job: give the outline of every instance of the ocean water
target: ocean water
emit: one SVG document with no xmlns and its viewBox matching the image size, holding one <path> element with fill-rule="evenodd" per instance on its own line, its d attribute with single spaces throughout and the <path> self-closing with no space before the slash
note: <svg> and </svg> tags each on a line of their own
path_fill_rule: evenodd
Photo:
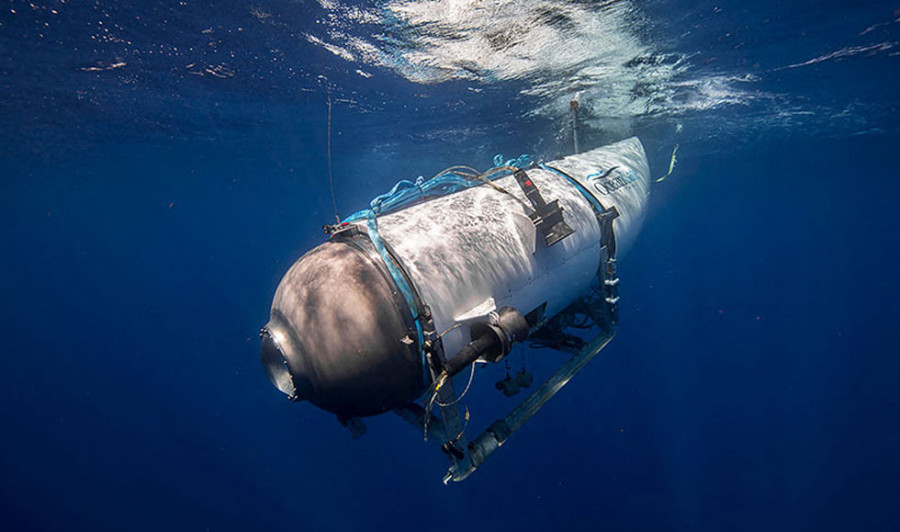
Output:
<svg viewBox="0 0 900 532">
<path fill-rule="evenodd" d="M 113 2 L 13 0 L 0 5 L 0 460 L 0 530 L 279 530 L 900 530 L 900 364 L 897 345 L 900 243 L 900 3 L 880 1 L 524 1 L 402 0 L 359 3 L 337 0 Z M 355 442 L 334 417 L 307 404 L 292 404 L 270 385 L 260 367 L 258 334 L 281 276 L 304 251 L 324 241 L 320 226 L 333 220 L 327 158 L 329 98 L 335 202 L 342 216 L 357 210 L 400 179 L 429 176 L 454 163 L 488 168 L 495 153 L 550 159 L 572 152 L 571 100 L 579 101 L 579 144 L 590 149 L 637 134 L 645 145 L 654 177 L 666 174 L 674 144 L 679 146 L 675 172 L 652 189 L 646 222 L 634 248 L 620 260 L 621 324 L 611 345 L 466 482 L 444 486 L 440 480 L 449 463 L 436 446 L 394 415 L 367 419 L 368 433 Z M 494 391 L 497 369 L 477 375 L 467 402 L 475 426 L 515 403 Z M 514 368 L 550 366 L 560 355 L 521 348 L 510 357 Z"/>
</svg>

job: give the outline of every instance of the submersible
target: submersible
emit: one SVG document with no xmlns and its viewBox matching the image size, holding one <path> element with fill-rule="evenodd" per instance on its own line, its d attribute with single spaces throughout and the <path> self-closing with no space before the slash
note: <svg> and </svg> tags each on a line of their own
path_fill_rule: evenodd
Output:
<svg viewBox="0 0 900 532">
<path fill-rule="evenodd" d="M 617 257 L 633 243 L 642 223 L 650 187 L 648 162 L 642 145 L 636 138 L 537 165 L 526 158 L 497 163 L 485 172 L 455 166 L 429 180 L 402 183 L 342 223 L 327 227 L 328 240 L 296 260 L 276 289 L 269 321 L 261 331 L 263 367 L 273 384 L 293 401 L 305 401 L 336 414 L 343 423 L 353 425 L 359 418 L 394 411 L 435 437 L 453 462 L 448 478 L 463 479 L 612 338 L 618 317 Z M 467 444 L 451 377 L 476 363 L 500 361 L 517 342 L 527 339 L 574 354 L 572 360 L 507 417 Z M 565 331 L 576 313 L 596 326 L 601 341 L 590 343 Z"/>
</svg>

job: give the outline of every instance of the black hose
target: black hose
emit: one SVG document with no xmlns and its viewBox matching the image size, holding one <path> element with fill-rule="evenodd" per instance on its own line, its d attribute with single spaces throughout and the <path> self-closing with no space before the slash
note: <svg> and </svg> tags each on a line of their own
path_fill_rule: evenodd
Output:
<svg viewBox="0 0 900 532">
<path fill-rule="evenodd" d="M 447 374 L 451 377 L 457 374 L 473 362 L 480 356 L 495 347 L 499 342 L 495 334 L 491 333 L 485 333 L 472 341 L 464 347 L 454 356 L 449 360 L 444 368 Z"/>
</svg>

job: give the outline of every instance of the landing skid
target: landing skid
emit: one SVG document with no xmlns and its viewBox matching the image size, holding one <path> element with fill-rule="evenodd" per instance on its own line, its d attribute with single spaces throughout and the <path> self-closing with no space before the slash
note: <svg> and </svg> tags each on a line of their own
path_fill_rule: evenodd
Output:
<svg viewBox="0 0 900 532">
<path fill-rule="evenodd" d="M 548 401 L 558 392 L 600 352 L 611 340 L 615 334 L 614 328 L 600 333 L 579 352 L 575 354 L 548 379 L 505 417 L 497 420 L 466 446 L 455 445 L 456 454 L 448 451 L 452 464 L 442 481 L 446 484 L 452 480 L 457 482 L 466 479 L 516 432 Z M 394 411 L 402 418 L 424 432 L 427 417 L 425 409 L 418 405 L 412 404 Z M 434 441 L 447 443 L 452 436 L 442 417 L 432 416 L 427 422 L 427 437 Z"/>
</svg>

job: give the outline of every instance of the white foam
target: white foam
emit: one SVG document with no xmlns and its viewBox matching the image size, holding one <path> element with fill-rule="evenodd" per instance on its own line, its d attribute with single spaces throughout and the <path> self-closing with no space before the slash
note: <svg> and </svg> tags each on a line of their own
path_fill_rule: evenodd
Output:
<svg viewBox="0 0 900 532">
<path fill-rule="evenodd" d="M 612 120 L 624 125 L 633 118 L 661 113 L 672 114 L 745 104 L 763 96 L 745 85 L 758 80 L 744 75 L 693 75 L 689 55 L 667 53 L 646 40 L 650 24 L 631 0 L 623 0 L 580 5 L 560 0 L 500 0 L 489 2 L 470 0 L 392 0 L 375 10 L 344 6 L 337 0 L 318 0 L 330 15 L 321 20 L 327 29 L 327 39 L 308 39 L 347 60 L 371 68 L 389 69 L 417 84 L 435 84 L 453 80 L 470 80 L 481 86 L 513 81 L 525 84 L 521 95 L 535 99 L 529 114 L 559 118 L 569 116 L 569 101 L 577 96 L 587 124 Z"/>
</svg>

